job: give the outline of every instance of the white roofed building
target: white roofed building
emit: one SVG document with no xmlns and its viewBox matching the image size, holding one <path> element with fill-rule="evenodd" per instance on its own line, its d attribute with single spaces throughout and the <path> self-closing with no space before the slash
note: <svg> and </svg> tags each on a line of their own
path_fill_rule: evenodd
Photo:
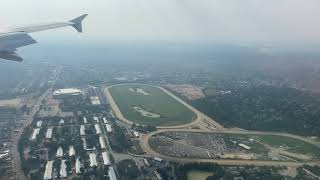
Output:
<svg viewBox="0 0 320 180">
<path fill-rule="evenodd" d="M 86 150 L 87 150 L 87 146 L 86 139 L 84 138 L 82 138 L 83 144 L 83 149 Z"/>
<path fill-rule="evenodd" d="M 103 162 L 104 160 L 104 165 L 111 165 L 111 160 L 110 162 L 109 154 L 106 152 L 102 152 Z"/>
<path fill-rule="evenodd" d="M 79 156 L 76 160 L 75 166 L 76 174 L 81 174 L 81 163 L 79 158 Z"/>
<path fill-rule="evenodd" d="M 39 129 L 42 125 L 42 121 L 37 121 L 37 126 Z"/>
<path fill-rule="evenodd" d="M 99 138 L 100 145 L 102 149 L 105 149 L 106 148 L 106 144 L 104 139 L 101 135 Z"/>
<path fill-rule="evenodd" d="M 110 133 L 112 132 L 112 128 L 110 124 L 105 124 L 107 132 Z"/>
<path fill-rule="evenodd" d="M 140 136 L 140 133 L 136 131 L 133 131 L 134 136 L 137 138 Z"/>
<path fill-rule="evenodd" d="M 160 162 L 161 162 L 163 161 L 164 160 L 158 157 L 154 157 L 154 160 Z"/>
<path fill-rule="evenodd" d="M 95 125 L 96 134 L 101 134 L 101 129 L 99 124 L 95 124 L 94 127 Z"/>
<path fill-rule="evenodd" d="M 85 135 L 85 127 L 86 126 L 82 125 L 80 127 L 80 135 L 83 136 Z"/>
<path fill-rule="evenodd" d="M 70 145 L 72 146 L 69 146 L 69 156 L 74 156 L 75 155 L 75 151 L 74 146 Z"/>
<path fill-rule="evenodd" d="M 47 139 L 51 139 L 52 137 L 53 128 L 48 128 L 46 133 L 46 137 Z"/>
<path fill-rule="evenodd" d="M 62 147 L 59 147 L 57 150 L 56 156 L 58 157 L 62 157 L 63 155 L 63 151 Z"/>
<path fill-rule="evenodd" d="M 66 160 L 62 160 L 60 166 L 60 173 L 59 171 L 60 175 L 61 178 L 66 178 L 67 176 L 67 170 L 66 169 L 67 167 L 65 161 L 66 163 Z"/>
<path fill-rule="evenodd" d="M 88 122 L 86 117 L 83 117 L 83 120 L 84 124 L 87 124 Z"/>
<path fill-rule="evenodd" d="M 37 129 L 34 129 L 32 134 L 31 139 L 32 140 L 36 139 L 36 138 L 40 131 L 40 128 L 35 128 Z"/>
<path fill-rule="evenodd" d="M 103 117 L 103 121 L 106 125 L 108 123 L 108 119 L 107 121 L 106 117 Z"/>
<path fill-rule="evenodd" d="M 252 148 L 244 144 L 240 143 L 238 145 L 243 148 L 247 150 L 250 150 Z"/>
<path fill-rule="evenodd" d="M 99 118 L 97 117 L 93 117 L 94 121 L 99 122 Z"/>
<path fill-rule="evenodd" d="M 94 105 L 100 105 L 101 103 L 98 96 L 93 96 L 89 99 L 91 99 L 91 104 Z"/>
<path fill-rule="evenodd" d="M 53 94 L 54 97 L 60 97 L 73 96 L 77 96 L 82 94 L 82 91 L 78 89 L 72 88 L 69 88 L 65 89 L 59 89 L 54 91 Z"/>
<path fill-rule="evenodd" d="M 53 161 L 47 161 L 46 168 L 45 166 L 44 180 L 48 180 L 52 179 L 52 173 Z"/>
<path fill-rule="evenodd" d="M 117 180 L 117 178 L 113 167 L 111 165 L 108 170 L 108 175 L 110 179 L 111 180 Z"/>
<path fill-rule="evenodd" d="M 76 174 L 81 174 L 81 163 L 79 158 L 79 156 L 76 160 L 75 166 Z"/>
<path fill-rule="evenodd" d="M 90 162 L 90 167 L 92 167 L 97 166 L 96 155 L 97 154 L 91 153 L 89 154 Z"/>
</svg>

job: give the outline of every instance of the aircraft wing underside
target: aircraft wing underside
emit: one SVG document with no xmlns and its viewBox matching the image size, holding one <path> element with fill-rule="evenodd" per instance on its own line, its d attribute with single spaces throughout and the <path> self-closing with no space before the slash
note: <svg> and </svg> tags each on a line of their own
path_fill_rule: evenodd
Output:
<svg viewBox="0 0 320 180">
<path fill-rule="evenodd" d="M 28 33 L 32 33 L 34 32 L 41 31 L 58 28 L 67 26 L 71 26 L 77 30 L 78 32 L 82 32 L 82 25 L 81 23 L 83 19 L 88 15 L 86 14 L 83 15 L 78 17 L 68 22 L 54 23 L 43 24 L 17 28 L 14 28 L 6 32 L 4 32 L 0 33 L 0 58 L 3 59 L 17 61 L 21 61 L 24 59 L 21 57 L 16 54 L 17 48 L 37 43 Z"/>
</svg>

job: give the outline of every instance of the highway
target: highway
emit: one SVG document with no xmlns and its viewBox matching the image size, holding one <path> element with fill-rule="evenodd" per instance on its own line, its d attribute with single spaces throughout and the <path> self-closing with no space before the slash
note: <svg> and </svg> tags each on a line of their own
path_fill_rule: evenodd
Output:
<svg viewBox="0 0 320 180">
<path fill-rule="evenodd" d="M 15 179 L 23 180 L 27 180 L 27 178 L 22 171 L 21 162 L 20 156 L 18 150 L 18 143 L 22 134 L 23 130 L 32 123 L 34 115 L 39 111 L 42 100 L 46 98 L 52 91 L 52 88 L 50 88 L 44 92 L 37 100 L 33 106 L 28 116 L 20 130 L 16 135 L 13 140 L 13 143 L 11 148 L 12 158 L 12 166 L 14 171 L 15 177 Z"/>
</svg>

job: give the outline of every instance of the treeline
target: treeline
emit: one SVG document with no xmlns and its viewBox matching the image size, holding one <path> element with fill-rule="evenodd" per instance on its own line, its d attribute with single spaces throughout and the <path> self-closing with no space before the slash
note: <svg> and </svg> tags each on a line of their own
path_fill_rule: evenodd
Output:
<svg viewBox="0 0 320 180">
<path fill-rule="evenodd" d="M 186 180 L 187 178 L 187 173 L 192 170 L 197 170 L 202 171 L 211 172 L 215 175 L 211 176 L 210 175 L 210 179 L 219 179 L 224 176 L 225 172 L 225 170 L 220 165 L 212 163 L 189 163 L 187 164 L 183 164 L 177 165 L 176 164 L 175 169 L 177 180 Z"/>
<path fill-rule="evenodd" d="M 294 133 L 302 135 L 315 136 L 320 136 L 320 97 L 292 88 L 268 86 L 265 85 L 261 86 L 236 89 L 231 90 L 231 94 L 220 94 L 197 100 L 192 103 L 194 106 L 226 127 L 238 127 L 250 130 L 275 131 Z"/>
<path fill-rule="evenodd" d="M 244 166 L 221 166 L 217 164 L 213 163 L 190 163 L 186 164 L 176 164 L 174 165 L 175 169 L 175 173 L 177 178 L 177 180 L 186 180 L 188 179 L 187 174 L 189 171 L 198 170 L 198 171 L 211 172 L 213 175 L 207 177 L 206 180 L 232 180 L 236 179 L 257 180 L 284 180 L 285 178 L 279 174 L 279 170 L 281 170 L 281 169 L 273 167 L 266 167 Z"/>
<path fill-rule="evenodd" d="M 130 139 L 126 134 L 126 130 L 124 128 L 117 126 L 119 125 L 114 124 L 113 129 L 113 133 L 109 135 L 109 139 L 110 145 L 113 150 L 117 152 L 125 152 L 129 150 L 133 145 L 131 140 Z"/>
</svg>

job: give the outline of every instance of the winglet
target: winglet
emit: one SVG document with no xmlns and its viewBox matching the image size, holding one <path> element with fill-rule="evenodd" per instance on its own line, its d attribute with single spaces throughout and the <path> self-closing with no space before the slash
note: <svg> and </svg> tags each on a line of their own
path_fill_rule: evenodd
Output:
<svg viewBox="0 0 320 180">
<path fill-rule="evenodd" d="M 84 18 L 85 20 L 85 17 L 89 14 L 84 14 L 76 18 L 69 21 L 71 26 L 77 30 L 78 32 L 82 32 L 82 22 Z"/>
</svg>

